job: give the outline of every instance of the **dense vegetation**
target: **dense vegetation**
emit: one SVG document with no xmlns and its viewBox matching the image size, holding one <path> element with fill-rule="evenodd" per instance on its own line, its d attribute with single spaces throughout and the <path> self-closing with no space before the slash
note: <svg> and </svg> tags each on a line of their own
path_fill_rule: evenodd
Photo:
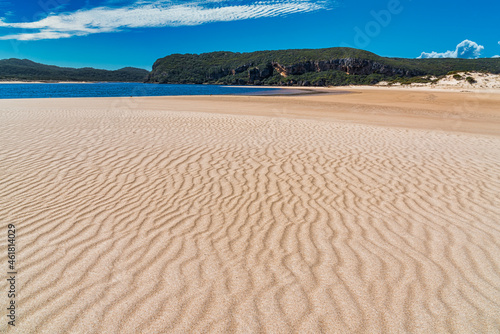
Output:
<svg viewBox="0 0 500 334">
<path fill-rule="evenodd" d="M 113 71 L 103 70 L 91 68 L 81 68 L 77 69 L 60 67 L 36 63 L 26 59 L 13 59 L 8 59 L 0 60 L 0 80 L 15 80 L 28 81 L 32 80 L 49 81 L 98 81 L 121 82 L 142 82 L 148 74 L 147 70 L 129 67 Z"/>
<path fill-rule="evenodd" d="M 164 83 L 209 84 L 306 85 L 330 85 L 373 84 L 383 80 L 393 82 L 409 83 L 414 82 L 427 82 L 432 80 L 430 76 L 438 76 L 445 75 L 451 71 L 481 71 L 495 73 L 500 73 L 500 59 L 419 59 L 385 58 L 367 51 L 349 48 L 329 48 L 327 49 L 316 49 L 261 51 L 248 53 L 216 52 L 201 54 L 174 54 L 157 60 L 153 66 L 153 71 L 149 74 L 147 82 Z M 285 76 L 281 68 L 286 70 Z"/>
</svg>

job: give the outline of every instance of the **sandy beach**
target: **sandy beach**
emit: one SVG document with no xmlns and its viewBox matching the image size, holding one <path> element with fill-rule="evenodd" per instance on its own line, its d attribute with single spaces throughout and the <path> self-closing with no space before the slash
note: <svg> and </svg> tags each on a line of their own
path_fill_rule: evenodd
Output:
<svg viewBox="0 0 500 334">
<path fill-rule="evenodd" d="M 1 255 L 7 259 L 7 224 L 15 224 L 17 261 L 16 328 L 7 325 L 8 281 L 0 280 L 2 318 L 0 332 L 25 333 L 499 333 L 500 328 L 500 93 L 374 88 L 334 88 L 349 94 L 318 94 L 295 96 L 210 96 L 0 100 L 0 191 Z"/>
</svg>

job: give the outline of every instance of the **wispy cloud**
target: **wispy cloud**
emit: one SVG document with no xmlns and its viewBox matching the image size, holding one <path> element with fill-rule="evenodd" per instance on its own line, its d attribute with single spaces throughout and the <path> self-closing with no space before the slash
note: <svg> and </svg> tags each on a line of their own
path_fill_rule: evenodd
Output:
<svg viewBox="0 0 500 334">
<path fill-rule="evenodd" d="M 202 25 L 206 23 L 232 21 L 268 17 L 284 16 L 289 14 L 310 12 L 330 8 L 331 1 L 290 0 L 282 1 L 230 1 L 226 0 L 192 1 L 148 1 L 140 0 L 133 4 L 119 8 L 101 7 L 80 10 L 70 13 L 51 14 L 42 20 L 31 22 L 5 22 L 5 18 L 0 18 L 0 28 L 22 29 L 22 32 L 0 36 L 1 40 L 13 39 L 22 40 L 34 40 L 64 38 L 106 32 L 114 32 L 129 28 Z"/>
<path fill-rule="evenodd" d="M 434 51 L 429 53 L 423 51 L 419 57 L 419 59 L 424 58 L 465 58 L 472 59 L 480 57 L 482 50 L 484 50 L 484 46 L 480 45 L 475 42 L 468 40 L 464 40 L 455 47 L 457 48 L 453 51 L 439 52 Z"/>
</svg>

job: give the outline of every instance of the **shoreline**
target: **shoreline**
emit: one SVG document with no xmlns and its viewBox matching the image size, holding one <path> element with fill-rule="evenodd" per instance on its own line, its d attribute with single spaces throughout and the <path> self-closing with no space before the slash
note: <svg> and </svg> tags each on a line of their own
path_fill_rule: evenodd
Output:
<svg viewBox="0 0 500 334">
<path fill-rule="evenodd" d="M 500 135 L 500 114 L 497 107 L 500 103 L 500 93 L 476 94 L 472 92 L 394 89 L 364 87 L 348 88 L 330 88 L 318 89 L 322 94 L 238 95 L 190 95 L 168 96 L 102 97 L 11 99 L 1 99 L 0 104 L 32 105 L 35 109 L 39 103 L 56 107 L 81 101 L 96 109 L 105 104 L 112 107 L 122 106 L 128 110 L 150 110 L 183 111 L 209 113 L 303 119 L 314 119 L 405 128 L 438 129 L 446 131 L 493 135 Z"/>
<path fill-rule="evenodd" d="M 341 90 L 357 89 L 404 90 L 426 91 L 441 92 L 483 93 L 490 94 L 500 94 L 500 87 L 476 87 L 472 85 L 469 87 L 455 86 L 451 85 L 415 84 L 406 85 L 400 84 L 387 85 L 385 84 L 363 85 L 329 86 L 290 86 L 242 85 L 237 85 L 181 84 L 171 84 L 174 85 L 184 85 L 188 86 L 192 85 L 228 87 L 254 89 L 276 89 L 296 91 L 297 92 L 283 95 L 298 95 L 307 94 L 330 93 L 340 89 Z M 17 81 L 0 81 L 0 84 L 92 84 L 115 83 L 144 83 L 142 82 L 126 82 L 104 81 Z M 256 95 L 272 95 L 274 94 L 256 93 Z M 162 85 L 157 83 L 145 83 L 143 84 Z M 276 97 L 282 94 L 275 94 Z M 252 95 L 251 94 L 243 94 L 245 95 Z"/>
</svg>

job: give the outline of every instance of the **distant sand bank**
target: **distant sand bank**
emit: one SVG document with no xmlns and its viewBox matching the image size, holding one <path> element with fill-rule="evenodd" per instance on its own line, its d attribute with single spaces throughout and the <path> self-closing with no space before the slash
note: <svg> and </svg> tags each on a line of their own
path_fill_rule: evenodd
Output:
<svg viewBox="0 0 500 334">
<path fill-rule="evenodd" d="M 9 222 L 16 225 L 18 236 L 18 321 L 15 333 L 498 333 L 500 325 L 500 95 L 359 88 L 342 95 L 158 97 L 0 100 L 0 221 L 5 236 Z M 7 237 L 0 238 L 1 253 L 7 255 Z M 5 310 L 9 301 L 2 292 L 0 307 Z M 7 280 L 0 280 L 0 291 L 7 291 Z M 8 331 L 4 315 L 0 331 Z"/>
</svg>

